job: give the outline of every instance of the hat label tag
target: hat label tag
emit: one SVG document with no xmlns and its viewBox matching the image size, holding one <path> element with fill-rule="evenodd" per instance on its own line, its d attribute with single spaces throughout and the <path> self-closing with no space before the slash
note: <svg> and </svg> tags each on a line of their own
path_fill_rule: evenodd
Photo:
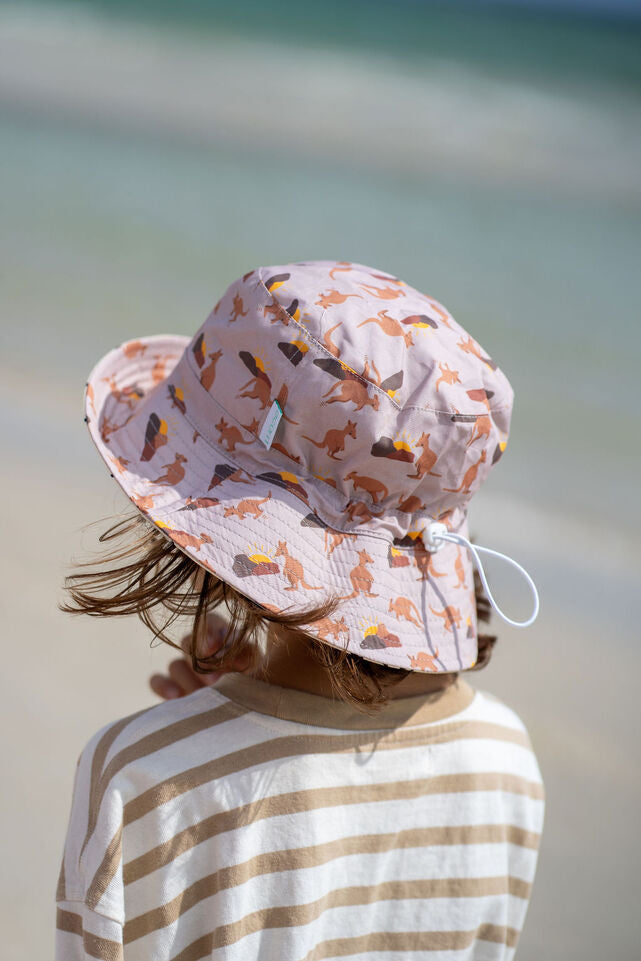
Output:
<svg viewBox="0 0 641 961">
<path fill-rule="evenodd" d="M 267 449 L 270 449 L 279 423 L 283 415 L 283 412 L 277 400 L 272 403 L 259 434 L 259 439 Z"/>
</svg>

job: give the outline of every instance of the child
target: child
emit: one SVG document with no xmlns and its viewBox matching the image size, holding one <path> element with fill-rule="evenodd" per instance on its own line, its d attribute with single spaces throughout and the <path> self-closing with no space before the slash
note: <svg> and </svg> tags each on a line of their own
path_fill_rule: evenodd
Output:
<svg viewBox="0 0 641 961">
<path fill-rule="evenodd" d="M 109 568 L 66 578 L 73 601 L 61 609 L 100 617 L 136 612 L 160 638 L 176 647 L 165 632 L 177 615 L 193 617 L 193 629 L 184 642 L 191 664 L 174 662 L 171 681 L 158 675 L 151 683 L 162 696 L 184 694 L 107 725 L 92 737 L 80 755 L 57 893 L 56 960 L 309 961 L 330 958 L 504 959 L 513 957 L 533 883 L 543 816 L 543 787 L 527 733 L 517 715 L 497 699 L 470 687 L 460 675 L 488 661 L 495 638 L 478 634 L 477 619 L 488 620 L 490 607 L 471 565 L 474 557 L 487 590 L 477 548 L 467 538 L 467 504 L 506 447 L 513 395 L 505 375 L 441 304 L 388 273 L 345 261 L 309 261 L 253 270 L 229 286 L 195 337 L 160 336 L 127 342 L 97 363 L 86 387 L 86 420 L 96 448 L 137 510 L 103 535 L 101 541 L 133 534 L 134 543 L 108 554 Z M 162 626 L 153 616 L 160 607 L 173 613 Z M 222 605 L 230 620 L 224 630 L 215 609 Z"/>
</svg>

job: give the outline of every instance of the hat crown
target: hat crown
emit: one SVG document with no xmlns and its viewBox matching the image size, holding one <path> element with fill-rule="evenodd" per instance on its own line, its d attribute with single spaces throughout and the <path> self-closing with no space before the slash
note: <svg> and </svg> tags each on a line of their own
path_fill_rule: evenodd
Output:
<svg viewBox="0 0 641 961">
<path fill-rule="evenodd" d="M 249 473 L 266 477 L 300 497 L 330 525 L 346 530 L 363 524 L 388 531 L 398 543 L 416 526 L 416 514 L 438 517 L 457 514 L 482 483 L 507 442 L 513 394 L 509 382 L 490 357 L 439 302 L 388 273 L 359 264 L 326 260 L 257 268 L 231 283 L 191 342 L 183 358 L 204 389 L 194 412 L 195 426 Z M 269 451 L 258 437 L 276 399 L 283 412 Z"/>
</svg>

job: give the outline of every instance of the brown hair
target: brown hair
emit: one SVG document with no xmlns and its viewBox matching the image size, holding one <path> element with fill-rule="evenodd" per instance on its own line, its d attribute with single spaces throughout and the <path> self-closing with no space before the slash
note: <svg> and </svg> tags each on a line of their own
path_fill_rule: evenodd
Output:
<svg viewBox="0 0 641 961">
<path fill-rule="evenodd" d="M 323 643 L 304 631 L 303 627 L 334 612 L 340 603 L 336 597 L 328 597 L 321 604 L 291 613 L 272 612 L 248 598 L 187 555 L 140 511 L 127 515 L 99 536 L 100 544 L 132 534 L 133 543 L 102 554 L 96 561 L 76 562 L 75 567 L 102 566 L 98 571 L 66 575 L 64 585 L 74 603 L 59 604 L 57 608 L 66 613 L 105 617 L 137 614 L 159 639 L 184 653 L 165 633 L 178 616 L 193 616 L 189 654 L 194 672 L 207 673 L 226 668 L 239 658 L 248 656 L 248 667 L 254 666 L 259 655 L 256 637 L 260 630 L 271 625 L 275 633 L 281 628 L 301 639 L 327 673 L 335 696 L 370 714 L 389 702 L 383 689 L 398 683 L 413 672 L 375 663 L 348 651 Z M 223 604 L 229 614 L 229 627 L 220 648 L 208 656 L 199 656 L 200 642 L 205 639 L 207 627 L 206 615 Z M 473 671 L 489 663 L 496 636 L 478 634 L 478 658 Z M 474 576 L 478 621 L 489 621 L 491 608 L 476 571 Z M 160 628 L 154 616 L 158 608 L 173 612 Z M 104 564 L 125 561 L 128 557 L 133 560 L 112 568 L 105 568 Z M 115 594 L 103 596 L 105 590 L 120 588 Z"/>
</svg>

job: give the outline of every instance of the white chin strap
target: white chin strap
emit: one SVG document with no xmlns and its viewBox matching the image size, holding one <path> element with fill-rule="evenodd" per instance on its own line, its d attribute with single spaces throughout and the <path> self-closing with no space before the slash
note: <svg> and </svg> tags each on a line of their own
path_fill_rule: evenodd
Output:
<svg viewBox="0 0 641 961">
<path fill-rule="evenodd" d="M 512 626 L 519 627 L 526 627 L 531 625 L 539 614 L 539 596 L 535 585 L 532 579 L 522 566 L 506 555 L 488 548 L 474 545 L 462 535 L 450 532 L 444 523 L 433 521 L 423 532 L 424 540 L 427 550 L 433 553 L 439 550 L 446 541 L 463 544 L 472 554 L 476 563 L 485 591 L 492 606 L 502 619 Z M 522 573 L 531 589 L 534 599 L 534 610 L 529 619 L 520 622 L 512 620 L 503 613 L 495 601 L 489 588 L 481 560 L 479 556 L 479 551 L 501 558 L 509 563 Z"/>
</svg>

